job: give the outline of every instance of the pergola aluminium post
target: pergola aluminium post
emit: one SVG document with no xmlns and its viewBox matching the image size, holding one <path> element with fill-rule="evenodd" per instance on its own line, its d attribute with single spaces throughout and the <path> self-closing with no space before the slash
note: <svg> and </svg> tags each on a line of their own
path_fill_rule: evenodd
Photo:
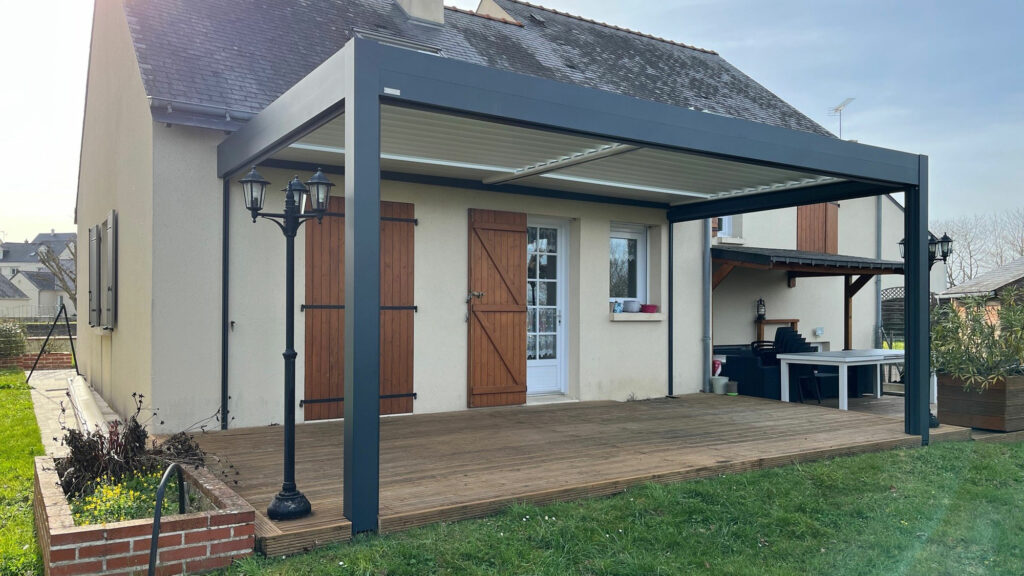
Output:
<svg viewBox="0 0 1024 576">
<path fill-rule="evenodd" d="M 905 372 L 906 376 L 905 405 L 905 432 L 922 436 L 922 444 L 927 446 L 929 439 L 929 383 L 930 379 L 929 284 L 928 237 L 927 219 L 928 215 L 928 157 L 919 155 L 919 170 L 918 185 L 909 187 L 905 190 L 905 234 L 906 242 L 905 265 Z"/>
<path fill-rule="evenodd" d="M 359 51 L 364 47 L 358 42 L 347 51 L 345 94 L 345 218 L 345 222 L 344 430 L 343 513 L 352 523 L 352 533 L 377 531 L 379 506 L 380 250 L 380 101 L 378 71 L 372 62 L 360 67 Z"/>
</svg>

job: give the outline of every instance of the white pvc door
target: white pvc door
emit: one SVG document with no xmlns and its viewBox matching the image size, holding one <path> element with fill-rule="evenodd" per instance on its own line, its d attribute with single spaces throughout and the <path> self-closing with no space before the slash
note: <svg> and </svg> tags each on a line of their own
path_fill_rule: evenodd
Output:
<svg viewBox="0 0 1024 576">
<path fill-rule="evenodd" d="M 527 268 L 527 394 L 564 394 L 566 377 L 566 318 L 565 309 L 566 303 L 567 225 L 563 222 L 530 218 L 528 223 L 527 254 L 528 263 Z"/>
</svg>

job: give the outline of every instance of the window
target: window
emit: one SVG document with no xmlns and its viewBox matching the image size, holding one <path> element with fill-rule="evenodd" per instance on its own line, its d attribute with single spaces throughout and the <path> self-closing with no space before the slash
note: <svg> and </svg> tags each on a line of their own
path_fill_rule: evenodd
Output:
<svg viewBox="0 0 1024 576">
<path fill-rule="evenodd" d="M 610 241 L 610 301 L 633 300 L 645 301 L 647 297 L 647 231 L 645 225 L 625 224 L 613 224 L 611 228 Z"/>
<path fill-rule="evenodd" d="M 117 211 L 111 211 L 104 223 L 89 228 L 89 254 L 88 258 L 89 288 L 89 325 L 93 327 L 101 327 L 107 330 L 112 330 L 116 323 L 117 261 Z"/>
</svg>

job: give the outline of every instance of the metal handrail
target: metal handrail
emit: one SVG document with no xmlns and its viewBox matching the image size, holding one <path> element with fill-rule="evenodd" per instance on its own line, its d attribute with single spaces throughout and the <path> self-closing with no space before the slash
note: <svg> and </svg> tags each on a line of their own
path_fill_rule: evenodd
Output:
<svg viewBox="0 0 1024 576">
<path fill-rule="evenodd" d="M 176 472 L 179 490 L 178 496 L 179 514 L 184 514 L 187 506 L 187 494 L 182 467 L 176 463 L 171 463 L 166 470 L 157 489 L 156 502 L 153 520 L 153 529 L 151 539 L 150 554 L 148 572 L 148 576 L 154 576 L 156 568 L 162 509 L 162 505 L 166 488 L 172 472 Z"/>
</svg>

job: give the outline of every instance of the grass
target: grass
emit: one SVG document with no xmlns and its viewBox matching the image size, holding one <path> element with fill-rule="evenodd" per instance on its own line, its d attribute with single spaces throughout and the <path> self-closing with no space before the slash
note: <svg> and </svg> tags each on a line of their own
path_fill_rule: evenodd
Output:
<svg viewBox="0 0 1024 576">
<path fill-rule="evenodd" d="M 252 558 L 236 563 L 225 575 L 297 575 L 344 574 L 389 575 L 460 574 L 475 575 L 521 574 L 554 575 L 710 574 L 771 575 L 808 574 L 851 575 L 885 574 L 926 575 L 1021 574 L 1024 555 L 1024 444 L 987 444 L 964 442 L 885 452 L 665 486 L 647 485 L 609 498 L 539 507 L 519 505 L 492 518 L 426 527 L 391 536 L 358 537 L 351 543 L 332 546 L 289 558 Z"/>
<path fill-rule="evenodd" d="M 27 574 L 43 574 L 35 536 L 32 502 L 33 458 L 44 453 L 29 391 L 22 371 L 17 369 L 0 369 L 0 457 L 0 576 L 23 576 Z"/>
</svg>

